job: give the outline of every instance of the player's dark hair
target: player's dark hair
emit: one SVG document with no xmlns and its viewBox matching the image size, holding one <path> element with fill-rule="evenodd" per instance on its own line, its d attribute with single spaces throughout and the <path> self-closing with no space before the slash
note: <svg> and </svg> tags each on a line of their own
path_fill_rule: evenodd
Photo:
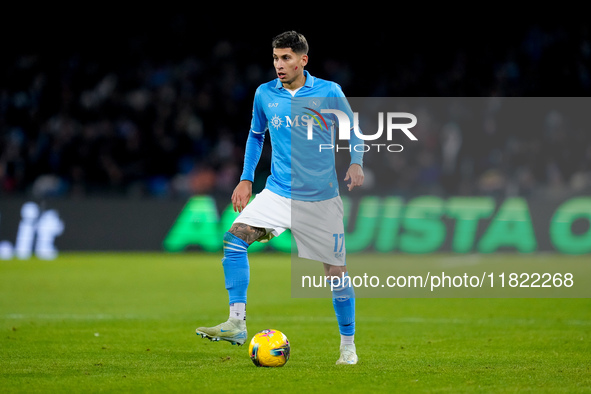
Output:
<svg viewBox="0 0 591 394">
<path fill-rule="evenodd" d="M 303 35 L 292 30 L 280 34 L 273 38 L 272 45 L 273 48 L 290 48 L 294 52 L 298 54 L 307 54 L 309 49 L 308 44 L 306 39 Z"/>
</svg>

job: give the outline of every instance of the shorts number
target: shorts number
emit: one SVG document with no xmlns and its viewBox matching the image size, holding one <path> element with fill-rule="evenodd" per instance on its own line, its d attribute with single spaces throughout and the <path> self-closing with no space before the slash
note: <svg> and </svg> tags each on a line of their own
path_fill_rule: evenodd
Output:
<svg viewBox="0 0 591 394">
<path fill-rule="evenodd" d="M 341 234 L 334 233 L 333 236 L 335 240 L 334 248 L 334 252 L 342 252 L 342 251 L 344 244 L 344 233 L 339 233 Z M 339 246 L 340 244 L 340 248 Z"/>
</svg>

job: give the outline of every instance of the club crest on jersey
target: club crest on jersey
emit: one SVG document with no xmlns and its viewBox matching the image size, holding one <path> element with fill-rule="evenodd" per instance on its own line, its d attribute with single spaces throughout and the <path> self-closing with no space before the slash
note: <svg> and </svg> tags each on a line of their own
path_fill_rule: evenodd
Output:
<svg viewBox="0 0 591 394">
<path fill-rule="evenodd" d="M 310 107 L 319 108 L 322 102 L 321 101 L 319 98 L 314 98 L 310 100 L 308 104 L 309 106 Z"/>
</svg>

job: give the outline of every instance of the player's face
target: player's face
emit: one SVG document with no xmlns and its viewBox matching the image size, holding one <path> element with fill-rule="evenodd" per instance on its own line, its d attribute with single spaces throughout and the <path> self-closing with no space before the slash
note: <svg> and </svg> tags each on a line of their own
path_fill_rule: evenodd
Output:
<svg viewBox="0 0 591 394">
<path fill-rule="evenodd" d="M 303 75 L 303 67 L 307 64 L 308 56 L 304 54 L 297 54 L 290 48 L 274 48 L 273 51 L 274 66 L 278 77 L 283 84 L 289 85 L 293 83 L 299 76 Z"/>
</svg>

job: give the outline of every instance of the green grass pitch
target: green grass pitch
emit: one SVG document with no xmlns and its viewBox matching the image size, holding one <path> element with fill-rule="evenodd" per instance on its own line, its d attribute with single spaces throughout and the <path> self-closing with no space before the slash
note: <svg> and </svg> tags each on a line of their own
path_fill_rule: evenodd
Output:
<svg viewBox="0 0 591 394">
<path fill-rule="evenodd" d="M 495 298 L 394 298 L 358 298 L 356 341 L 360 363 L 354 366 L 336 366 L 339 342 L 338 330 L 330 298 L 291 298 L 289 255 L 255 254 L 250 256 L 251 278 L 247 311 L 249 336 L 265 328 L 279 329 L 289 337 L 292 347 L 291 360 L 282 368 L 256 368 L 248 357 L 248 347 L 212 342 L 194 335 L 197 325 L 216 325 L 227 318 L 228 308 L 220 255 L 189 252 L 178 254 L 154 254 L 62 253 L 56 261 L 0 261 L 0 391 L 4 393 L 123 392 L 245 393 L 304 392 L 339 393 L 360 392 L 546 392 L 591 392 L 591 300 L 587 298 Z M 431 260 L 438 255 L 400 257 Z"/>
</svg>

